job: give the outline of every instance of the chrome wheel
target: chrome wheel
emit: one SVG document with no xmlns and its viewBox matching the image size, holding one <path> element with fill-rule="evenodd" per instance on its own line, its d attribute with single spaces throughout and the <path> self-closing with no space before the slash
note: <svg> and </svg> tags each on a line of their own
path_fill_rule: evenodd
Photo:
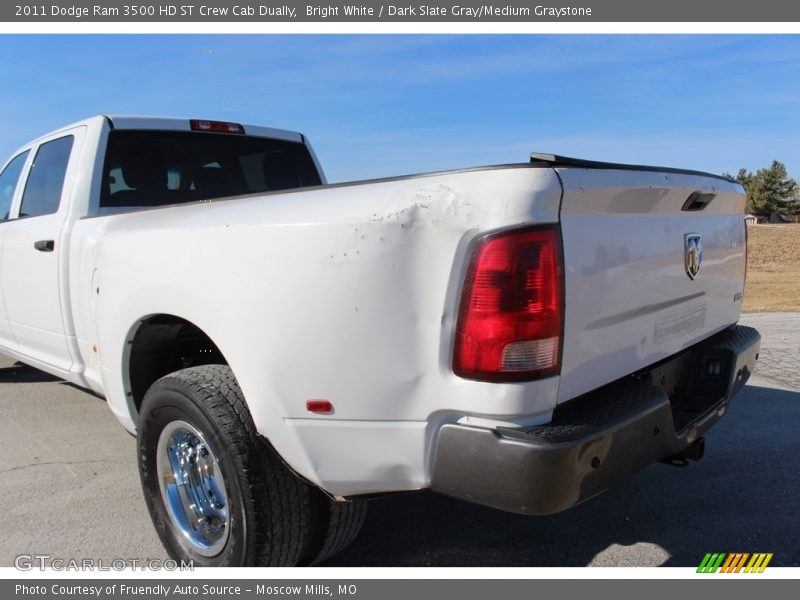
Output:
<svg viewBox="0 0 800 600">
<path fill-rule="evenodd" d="M 162 499 L 170 517 L 182 537 L 181 543 L 187 548 L 205 557 L 213 557 L 220 553 L 228 540 L 230 527 L 230 516 L 224 476 L 213 450 L 199 430 L 187 422 L 177 420 L 168 423 L 159 436 L 156 452 L 157 472 Z"/>
</svg>

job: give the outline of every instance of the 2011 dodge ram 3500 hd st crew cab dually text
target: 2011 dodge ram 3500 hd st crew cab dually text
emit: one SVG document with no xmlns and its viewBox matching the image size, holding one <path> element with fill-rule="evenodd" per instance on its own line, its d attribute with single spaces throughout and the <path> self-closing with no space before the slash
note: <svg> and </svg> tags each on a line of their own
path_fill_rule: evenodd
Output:
<svg viewBox="0 0 800 600">
<path fill-rule="evenodd" d="M 736 182 L 704 173 L 584 161 L 534 153 L 529 162 L 328 186 L 307 139 L 299 133 L 217 121 L 98 116 L 43 136 L 15 152 L 0 173 L 0 232 L 2 291 L 0 298 L 0 347 L 5 354 L 103 395 L 122 425 L 136 435 L 141 483 L 153 523 L 170 555 L 200 565 L 291 565 L 316 563 L 350 543 L 361 527 L 369 495 L 427 489 L 504 510 L 534 515 L 563 511 L 655 461 L 700 458 L 705 432 L 720 418 L 755 366 L 760 339 L 755 330 L 738 326 L 747 258 L 743 190 Z"/>
</svg>

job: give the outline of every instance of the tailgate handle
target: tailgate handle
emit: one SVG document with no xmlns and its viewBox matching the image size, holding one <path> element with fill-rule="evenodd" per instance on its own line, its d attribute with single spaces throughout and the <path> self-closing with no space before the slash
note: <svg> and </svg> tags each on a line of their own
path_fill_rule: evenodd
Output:
<svg viewBox="0 0 800 600">
<path fill-rule="evenodd" d="M 714 193 L 703 193 L 696 191 L 689 196 L 681 208 L 682 211 L 700 211 L 706 208 L 716 196 Z"/>
<path fill-rule="evenodd" d="M 54 245 L 54 240 L 41 240 L 34 242 L 34 248 L 39 251 L 46 252 L 50 252 L 54 251 L 55 243 Z"/>
</svg>

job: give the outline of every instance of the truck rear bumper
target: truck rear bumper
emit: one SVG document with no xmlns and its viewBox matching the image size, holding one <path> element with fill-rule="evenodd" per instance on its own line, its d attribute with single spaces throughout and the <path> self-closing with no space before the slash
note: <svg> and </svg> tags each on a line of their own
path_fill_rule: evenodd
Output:
<svg viewBox="0 0 800 600">
<path fill-rule="evenodd" d="M 760 336 L 755 329 L 736 325 L 721 332 L 663 364 L 642 373 L 619 381 L 558 407 L 548 425 L 529 428 L 487 429 L 448 423 L 440 428 L 434 450 L 431 490 L 515 513 L 541 515 L 562 511 L 607 489 L 620 480 L 654 462 L 683 452 L 725 414 L 730 400 L 741 388 L 754 370 L 760 345 Z"/>
</svg>

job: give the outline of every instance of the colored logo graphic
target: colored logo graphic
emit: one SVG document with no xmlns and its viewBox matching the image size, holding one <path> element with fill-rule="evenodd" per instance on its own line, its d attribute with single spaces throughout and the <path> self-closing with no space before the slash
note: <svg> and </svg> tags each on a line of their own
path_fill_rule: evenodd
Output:
<svg viewBox="0 0 800 600">
<path fill-rule="evenodd" d="M 741 572 L 746 573 L 763 573 L 767 567 L 773 556 L 773 553 L 706 553 L 697 570 L 698 573 L 737 573 Z"/>
</svg>

